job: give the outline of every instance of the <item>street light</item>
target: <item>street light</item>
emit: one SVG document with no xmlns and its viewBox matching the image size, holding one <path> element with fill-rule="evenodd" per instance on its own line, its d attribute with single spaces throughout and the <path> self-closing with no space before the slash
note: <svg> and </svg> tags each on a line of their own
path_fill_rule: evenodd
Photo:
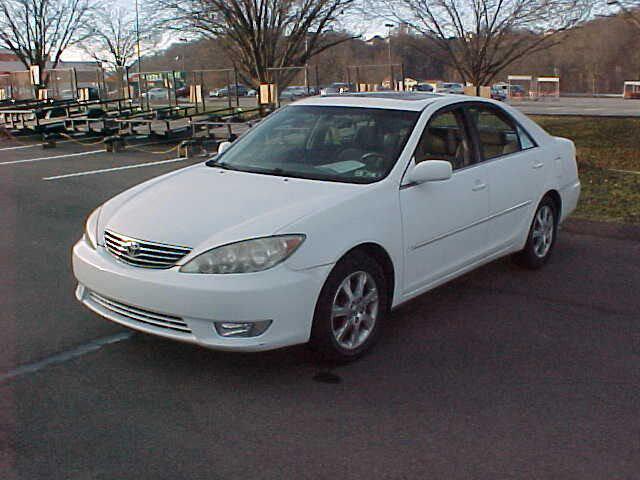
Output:
<svg viewBox="0 0 640 480">
<path fill-rule="evenodd" d="M 390 77 L 389 82 L 389 87 L 395 90 L 394 80 L 393 75 L 392 56 L 391 51 L 391 30 L 395 25 L 392 23 L 385 23 L 385 27 L 387 27 L 388 31 L 388 60 Z"/>
<path fill-rule="evenodd" d="M 136 31 L 137 54 L 138 69 L 138 73 L 141 74 L 141 58 L 140 43 L 139 20 L 139 13 L 138 0 L 135 0 L 135 9 Z M 140 82 L 140 77 L 139 80 Z"/>
<path fill-rule="evenodd" d="M 182 71 L 185 72 L 186 70 L 185 64 L 186 52 L 186 48 L 189 40 L 187 38 L 181 37 L 178 40 L 183 43 L 182 54 Z"/>
<path fill-rule="evenodd" d="M 388 28 L 388 63 L 390 64 L 392 63 L 391 48 L 391 30 L 395 25 L 391 23 L 385 23 L 385 25 L 384 26 Z"/>
</svg>

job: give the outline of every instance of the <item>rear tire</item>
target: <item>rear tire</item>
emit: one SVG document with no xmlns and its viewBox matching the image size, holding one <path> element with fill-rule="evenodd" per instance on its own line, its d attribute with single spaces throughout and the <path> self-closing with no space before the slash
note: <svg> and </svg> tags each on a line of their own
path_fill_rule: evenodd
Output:
<svg viewBox="0 0 640 480">
<path fill-rule="evenodd" d="M 387 282 L 382 268 L 377 262 L 364 253 L 355 251 L 338 262 L 328 277 L 320 293 L 315 310 L 310 342 L 310 346 L 328 360 L 339 362 L 349 362 L 361 357 L 376 341 L 379 336 L 381 327 L 389 311 L 390 301 L 387 291 Z"/>
<path fill-rule="evenodd" d="M 553 251 L 557 237 L 558 214 L 555 202 L 549 197 L 545 197 L 539 204 L 530 227 L 526 244 L 523 250 L 514 255 L 514 259 L 516 263 L 525 268 L 532 269 L 539 269 L 547 262 Z"/>
</svg>

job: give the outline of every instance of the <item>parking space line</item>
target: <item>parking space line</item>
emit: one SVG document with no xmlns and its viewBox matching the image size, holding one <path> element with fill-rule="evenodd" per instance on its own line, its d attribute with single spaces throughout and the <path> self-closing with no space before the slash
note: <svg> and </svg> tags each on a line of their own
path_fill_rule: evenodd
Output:
<svg viewBox="0 0 640 480">
<path fill-rule="evenodd" d="M 4 162 L 0 162 L 0 166 L 3 165 L 8 165 L 26 163 L 55 159 L 78 156 L 94 154 L 101 153 L 106 153 L 104 149 L 98 150 L 92 150 L 85 152 L 80 152 L 60 155 L 27 159 L 17 160 Z"/>
<path fill-rule="evenodd" d="M 123 332 L 109 336 L 99 338 L 69 350 L 56 354 L 35 362 L 21 366 L 0 374 L 0 384 L 26 374 L 34 373 L 48 366 L 63 363 L 73 359 L 98 350 L 107 345 L 117 343 L 131 338 L 134 332 Z"/>
<path fill-rule="evenodd" d="M 165 164 L 187 160 L 188 157 L 180 157 L 172 159 L 164 160 L 124 166 L 79 172 L 49 177 L 43 177 L 44 181 L 58 180 L 73 177 L 105 173 L 122 170 Z"/>
<path fill-rule="evenodd" d="M 0 148 L 0 152 L 13 150 L 30 148 L 37 147 L 42 147 L 42 143 L 35 143 L 37 144 L 28 145 L 24 145 L 8 147 Z M 55 143 L 60 144 L 71 142 L 71 140 L 63 140 L 65 141 L 59 141 Z"/>
</svg>

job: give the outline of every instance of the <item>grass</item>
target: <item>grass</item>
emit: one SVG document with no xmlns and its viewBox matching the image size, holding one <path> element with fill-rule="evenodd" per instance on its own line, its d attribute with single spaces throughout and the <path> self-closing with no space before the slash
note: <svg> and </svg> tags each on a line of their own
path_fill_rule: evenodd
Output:
<svg viewBox="0 0 640 480">
<path fill-rule="evenodd" d="M 640 118 L 612 118 L 557 116 L 533 116 L 531 117 L 551 134 L 572 139 L 576 145 L 582 192 L 579 205 L 573 217 L 604 221 L 640 224 Z M 637 173 L 622 173 L 614 170 L 623 170 Z"/>
</svg>

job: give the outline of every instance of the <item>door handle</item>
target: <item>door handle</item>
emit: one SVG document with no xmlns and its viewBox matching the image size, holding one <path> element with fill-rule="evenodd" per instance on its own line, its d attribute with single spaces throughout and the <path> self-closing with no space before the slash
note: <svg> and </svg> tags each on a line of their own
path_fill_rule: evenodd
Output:
<svg viewBox="0 0 640 480">
<path fill-rule="evenodd" d="M 480 191 L 485 189 L 486 188 L 486 184 L 484 183 L 477 183 L 473 186 L 472 191 Z"/>
<path fill-rule="evenodd" d="M 544 165 L 543 161 L 538 163 L 534 163 L 532 166 L 533 169 L 538 169 L 543 167 Z"/>
</svg>

